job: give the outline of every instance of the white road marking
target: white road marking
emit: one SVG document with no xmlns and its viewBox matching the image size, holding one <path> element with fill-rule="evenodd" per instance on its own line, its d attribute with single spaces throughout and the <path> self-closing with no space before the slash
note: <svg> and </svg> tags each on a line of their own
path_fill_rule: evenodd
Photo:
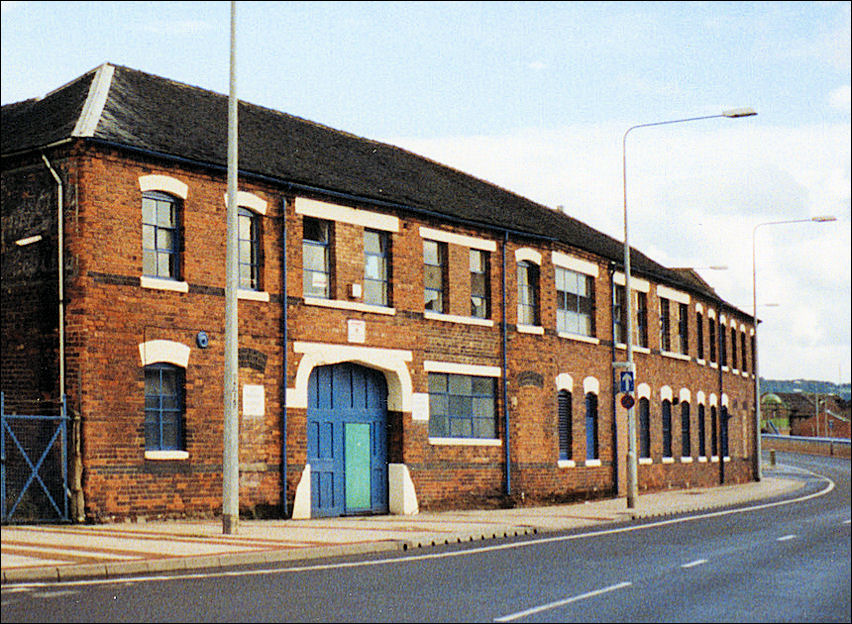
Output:
<svg viewBox="0 0 852 624">
<path fill-rule="evenodd" d="M 777 538 L 778 542 L 788 541 L 796 538 L 798 536 L 794 534 L 790 534 Z"/>
<path fill-rule="evenodd" d="M 800 467 L 799 471 L 815 475 L 826 480 L 828 484 L 823 490 L 797 498 L 767 503 L 736 509 L 704 513 L 681 518 L 675 518 L 637 525 L 524 541 L 443 553 L 432 553 L 366 561 L 295 566 L 286 568 L 225 571 L 218 570 L 185 574 L 153 575 L 106 579 L 93 579 L 73 581 L 61 581 L 63 586 L 93 586 L 97 585 L 163 581 L 270 575 L 298 572 L 403 563 L 427 559 L 438 559 L 546 544 L 649 529 L 713 517 L 725 516 L 801 502 L 827 494 L 835 488 L 835 484 L 832 480 Z M 38 582 L 15 584 L 16 588 L 35 588 L 55 585 L 56 581 L 46 582 Z M 2 592 L 11 591 L 11 586 L 3 585 Z"/>
<path fill-rule="evenodd" d="M 680 565 L 682 566 L 680 567 L 685 569 L 694 567 L 707 563 L 708 560 L 704 559 L 699 559 L 685 564 Z"/>
<path fill-rule="evenodd" d="M 496 618 L 494 622 L 508 622 L 530 615 L 560 607 L 578 601 L 627 587 L 633 584 L 629 582 L 624 582 L 582 594 L 562 600 L 535 607 L 522 611 Z"/>
</svg>

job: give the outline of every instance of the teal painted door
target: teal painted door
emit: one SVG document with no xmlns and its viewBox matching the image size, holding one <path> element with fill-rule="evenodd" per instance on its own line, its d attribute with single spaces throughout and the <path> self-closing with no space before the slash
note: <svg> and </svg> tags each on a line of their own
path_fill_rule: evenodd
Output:
<svg viewBox="0 0 852 624">
<path fill-rule="evenodd" d="M 379 372 L 349 363 L 317 367 L 312 371 L 309 381 L 307 432 L 307 461 L 311 467 L 311 512 L 313 517 L 326 517 L 360 513 L 387 513 L 387 389 L 384 376 Z"/>
</svg>

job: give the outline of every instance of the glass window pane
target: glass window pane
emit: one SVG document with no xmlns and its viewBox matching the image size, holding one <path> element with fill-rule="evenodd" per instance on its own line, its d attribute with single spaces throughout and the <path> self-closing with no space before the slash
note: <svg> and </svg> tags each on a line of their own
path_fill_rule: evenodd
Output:
<svg viewBox="0 0 852 624">
<path fill-rule="evenodd" d="M 428 377 L 429 393 L 446 393 L 447 389 L 447 376 L 443 374 L 431 373 Z"/>
<path fill-rule="evenodd" d="M 472 377 L 461 375 L 449 375 L 448 383 L 449 393 L 452 395 L 465 395 L 469 396 L 472 392 Z"/>
<path fill-rule="evenodd" d="M 384 252 L 384 247 L 382 244 L 382 235 L 378 232 L 368 230 L 364 230 L 364 248 L 365 252 L 380 254 Z"/>
<path fill-rule="evenodd" d="M 366 256 L 365 261 L 365 277 L 368 279 L 383 279 L 384 275 L 383 266 L 383 259 L 378 256 Z"/>
<path fill-rule="evenodd" d="M 143 251 L 143 274 L 148 275 L 156 275 L 157 273 L 156 267 L 157 263 L 157 258 L 156 253 L 148 251 Z"/>
<path fill-rule="evenodd" d="M 165 252 L 157 253 L 157 268 L 156 275 L 163 277 L 170 277 L 173 275 L 172 266 L 172 254 Z"/>
<path fill-rule="evenodd" d="M 441 261 L 438 242 L 424 240 L 424 262 L 428 265 L 437 265 L 441 264 Z"/>
<path fill-rule="evenodd" d="M 321 220 L 305 217 L 303 223 L 303 236 L 304 240 L 308 240 L 320 243 L 327 243 L 329 239 L 328 236 L 328 223 Z"/>
<path fill-rule="evenodd" d="M 173 250 L 173 235 L 172 231 L 164 229 L 157 229 L 157 249 L 164 250 Z"/>
<path fill-rule="evenodd" d="M 425 284 L 427 288 L 441 289 L 442 275 L 441 268 L 429 265 L 424 266 L 424 272 Z"/>
<path fill-rule="evenodd" d="M 474 395 L 493 396 L 494 394 L 494 381 L 492 378 L 484 377 L 471 377 L 472 383 L 472 391 Z"/>
<path fill-rule="evenodd" d="M 142 231 L 143 237 L 143 249 L 153 249 L 155 244 L 155 229 L 153 226 L 143 225 Z"/>
<path fill-rule="evenodd" d="M 173 204 L 165 201 L 157 201 L 157 224 L 164 227 L 172 227 L 174 224 L 174 215 Z"/>
<path fill-rule="evenodd" d="M 309 244 L 305 244 L 303 247 L 303 264 L 305 269 L 317 270 L 325 272 L 327 267 L 326 258 L 326 248 L 321 246 Z"/>
<path fill-rule="evenodd" d="M 143 197 L 142 202 L 143 223 L 150 224 L 154 224 L 156 219 L 156 201 L 150 198 Z"/>
</svg>

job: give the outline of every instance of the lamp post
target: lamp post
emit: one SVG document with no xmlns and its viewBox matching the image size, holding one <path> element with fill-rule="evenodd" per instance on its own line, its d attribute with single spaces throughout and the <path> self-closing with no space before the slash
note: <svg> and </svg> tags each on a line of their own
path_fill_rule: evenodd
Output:
<svg viewBox="0 0 852 624">
<path fill-rule="evenodd" d="M 819 223 L 836 221 L 836 217 L 829 215 L 827 216 L 818 216 L 807 219 L 802 219 L 764 222 L 753 226 L 753 319 L 754 341 L 753 366 L 754 384 L 755 418 L 755 481 L 762 481 L 762 457 L 760 394 L 760 377 L 758 365 L 758 321 L 756 315 L 757 302 L 756 287 L 756 234 L 758 229 L 763 226 L 813 222 Z"/>
<path fill-rule="evenodd" d="M 674 124 L 723 117 L 732 118 L 749 117 L 757 114 L 752 108 L 739 108 L 724 111 L 720 114 L 641 124 L 630 127 L 624 133 L 622 142 L 623 152 L 623 187 L 624 255 L 625 289 L 626 309 L 626 335 L 625 339 L 627 360 L 626 365 L 627 370 L 635 376 L 635 367 L 633 359 L 632 336 L 632 308 L 630 250 L 628 232 L 627 185 L 626 143 L 628 134 L 633 130 L 640 128 Z M 631 402 L 627 408 L 628 440 L 627 465 L 627 508 L 635 508 L 638 496 L 638 464 L 636 448 L 636 426 L 634 409 Z M 633 388 L 637 387 L 634 379 Z M 632 395 L 633 389 L 627 393 Z"/>
</svg>

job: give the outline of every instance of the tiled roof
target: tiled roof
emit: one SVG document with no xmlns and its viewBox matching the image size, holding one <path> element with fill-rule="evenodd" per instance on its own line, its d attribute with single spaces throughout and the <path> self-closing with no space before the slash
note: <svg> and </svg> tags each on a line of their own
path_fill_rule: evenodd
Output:
<svg viewBox="0 0 852 624">
<path fill-rule="evenodd" d="M 243 102 L 239 106 L 239 166 L 241 173 L 316 189 L 322 192 L 373 201 L 491 228 L 559 241 L 622 265 L 623 244 L 571 217 L 475 177 L 394 146 L 366 139 L 288 114 Z M 121 66 L 103 65 L 40 99 L 5 105 L 2 109 L 2 152 L 4 156 L 39 148 L 74 136 L 123 146 L 220 168 L 227 166 L 227 96 Z M 634 271 L 715 299 L 717 295 L 701 280 L 695 280 L 662 266 L 634 249 L 630 260 Z"/>
</svg>

